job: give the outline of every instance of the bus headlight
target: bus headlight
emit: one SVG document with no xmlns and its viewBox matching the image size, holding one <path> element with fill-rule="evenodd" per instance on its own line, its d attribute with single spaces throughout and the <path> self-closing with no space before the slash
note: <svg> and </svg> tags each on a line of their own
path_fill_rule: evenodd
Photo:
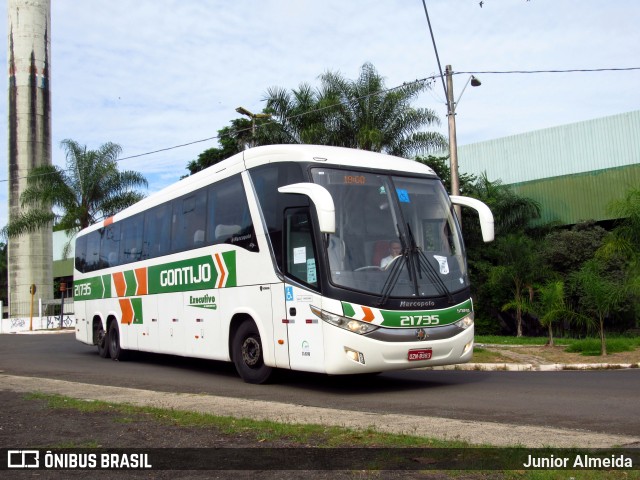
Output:
<svg viewBox="0 0 640 480">
<path fill-rule="evenodd" d="M 376 325 L 372 325 L 372 324 L 341 316 L 330 313 L 313 306 L 309 307 L 317 317 L 326 322 L 354 333 L 361 334 L 365 334 L 380 328 Z"/>
<path fill-rule="evenodd" d="M 474 321 L 474 313 L 471 313 L 466 316 L 457 322 L 456 321 L 455 325 L 463 330 L 467 329 L 468 328 L 473 325 Z"/>
</svg>

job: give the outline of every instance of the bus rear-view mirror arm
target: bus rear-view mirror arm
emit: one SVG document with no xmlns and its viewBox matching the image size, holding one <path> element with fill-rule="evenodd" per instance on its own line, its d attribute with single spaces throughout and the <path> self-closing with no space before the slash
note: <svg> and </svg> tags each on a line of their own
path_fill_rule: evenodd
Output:
<svg viewBox="0 0 640 480">
<path fill-rule="evenodd" d="M 320 185 L 312 183 L 297 183 L 277 188 L 280 193 L 295 194 L 300 194 L 308 196 L 314 204 L 318 215 L 319 226 L 322 233 L 335 233 L 335 205 L 330 193 L 327 189 Z"/>
<path fill-rule="evenodd" d="M 492 212 L 486 204 L 476 199 L 468 197 L 451 195 L 450 198 L 452 203 L 458 205 L 470 207 L 474 209 L 478 212 L 482 234 L 484 242 L 490 242 L 494 240 L 494 220 Z"/>
</svg>

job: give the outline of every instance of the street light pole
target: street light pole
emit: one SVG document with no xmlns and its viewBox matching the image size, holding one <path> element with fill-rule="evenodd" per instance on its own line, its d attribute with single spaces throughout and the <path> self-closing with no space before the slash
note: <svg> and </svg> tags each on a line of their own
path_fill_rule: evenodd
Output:
<svg viewBox="0 0 640 480">
<path fill-rule="evenodd" d="M 270 114 L 266 114 L 262 113 L 255 114 L 249 111 L 243 107 L 236 107 L 236 111 L 241 114 L 247 116 L 251 119 L 251 147 L 255 146 L 256 118 L 270 118 L 271 116 Z"/>
<path fill-rule="evenodd" d="M 453 88 L 452 69 L 451 65 L 447 65 L 445 71 L 447 87 L 447 101 L 449 136 L 450 170 L 450 181 L 451 195 L 460 195 L 458 165 L 457 142 L 456 132 L 455 111 L 455 104 L 453 94 Z M 461 207 L 455 204 L 454 209 L 461 225 Z"/>
<path fill-rule="evenodd" d="M 460 195 L 459 173 L 458 164 L 457 139 L 456 132 L 456 106 L 470 81 L 473 87 L 481 86 L 481 82 L 474 76 L 470 76 L 463 88 L 457 101 L 454 100 L 453 85 L 453 73 L 451 65 L 447 65 L 445 70 L 446 82 L 447 109 L 449 133 L 449 151 L 450 155 L 451 195 Z M 460 220 L 461 210 L 460 205 L 455 205 L 455 212 Z"/>
<path fill-rule="evenodd" d="M 457 147 L 456 127 L 455 116 L 455 107 L 456 107 L 453 95 L 453 88 L 452 69 L 451 65 L 447 65 L 445 71 L 447 86 L 447 101 L 449 136 L 450 169 L 451 181 L 451 195 L 460 195 L 459 184 L 458 164 Z M 459 206 L 455 208 L 459 211 Z"/>
</svg>

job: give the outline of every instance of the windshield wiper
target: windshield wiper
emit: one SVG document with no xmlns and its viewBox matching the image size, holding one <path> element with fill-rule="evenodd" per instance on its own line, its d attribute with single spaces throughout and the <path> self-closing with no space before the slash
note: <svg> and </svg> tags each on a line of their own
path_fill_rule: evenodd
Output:
<svg viewBox="0 0 640 480">
<path fill-rule="evenodd" d="M 417 246 L 409 223 L 407 223 L 407 229 L 409 236 L 411 248 L 410 249 L 411 255 L 418 259 L 417 266 L 418 264 L 418 274 L 422 279 L 422 272 L 421 267 L 426 271 L 426 275 L 440 295 L 446 296 L 451 305 L 453 302 L 453 297 L 451 293 L 421 248 Z"/>
<path fill-rule="evenodd" d="M 383 286 L 381 296 L 377 304 L 378 307 L 382 307 L 388 300 L 391 293 L 396 285 L 401 273 L 404 264 L 409 264 L 410 252 L 403 235 L 400 235 L 399 238 L 402 249 L 400 255 L 404 258 L 392 260 L 391 270 Z"/>
</svg>

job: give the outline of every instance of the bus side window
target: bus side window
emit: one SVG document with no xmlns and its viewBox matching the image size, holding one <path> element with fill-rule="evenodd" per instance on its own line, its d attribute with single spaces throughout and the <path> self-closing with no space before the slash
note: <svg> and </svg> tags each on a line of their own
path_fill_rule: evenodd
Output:
<svg viewBox="0 0 640 480">
<path fill-rule="evenodd" d="M 313 230 L 309 210 L 305 208 L 286 209 L 284 218 L 285 224 L 285 239 L 286 273 L 304 283 L 317 289 L 318 285 L 317 274 L 317 257 L 313 239 Z"/>
<path fill-rule="evenodd" d="M 122 221 L 121 233 L 122 241 L 121 239 L 120 262 L 121 264 L 125 264 L 141 260 L 142 246 L 142 239 L 144 223 L 144 218 L 142 214 L 138 214 Z"/>
<path fill-rule="evenodd" d="M 250 173 L 266 224 L 276 263 L 280 269 L 284 272 L 283 257 L 283 229 L 282 215 L 286 208 L 297 206 L 309 206 L 308 198 L 300 195 L 284 194 L 280 193 L 276 190 L 282 186 L 306 181 L 301 166 L 295 163 L 281 162 L 272 163 L 251 169 Z"/>
<path fill-rule="evenodd" d="M 120 239 L 120 223 L 115 223 L 104 228 L 101 240 L 100 253 L 100 268 L 107 268 L 117 266 L 121 263 L 119 261 Z"/>
<path fill-rule="evenodd" d="M 207 244 L 231 244 L 254 252 L 258 251 L 257 241 L 242 180 L 239 175 L 210 186 L 208 193 L 208 211 Z"/>
<path fill-rule="evenodd" d="M 168 254 L 170 250 L 171 233 L 171 203 L 169 202 L 155 207 L 145 213 L 144 228 L 144 241 L 142 255 L 143 260 L 157 257 Z"/>
<path fill-rule="evenodd" d="M 85 273 L 86 271 L 86 262 L 87 240 L 87 235 L 77 238 L 75 248 L 75 269 L 80 272 Z"/>
<path fill-rule="evenodd" d="M 101 268 L 100 263 L 100 251 L 101 229 L 92 232 L 87 235 L 86 246 L 86 257 L 85 272 L 90 272 Z"/>
<path fill-rule="evenodd" d="M 178 252 L 198 248 L 204 246 L 204 233 L 206 226 L 207 196 L 205 189 L 201 189 L 191 194 L 174 201 L 173 209 L 172 242 L 172 252 Z"/>
</svg>

